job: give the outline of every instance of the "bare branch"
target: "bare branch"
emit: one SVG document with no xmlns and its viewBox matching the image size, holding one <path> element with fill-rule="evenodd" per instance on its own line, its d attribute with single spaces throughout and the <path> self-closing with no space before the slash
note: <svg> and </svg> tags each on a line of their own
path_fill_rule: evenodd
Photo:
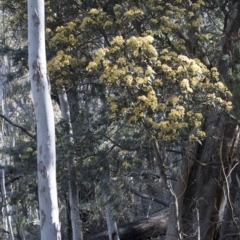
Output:
<svg viewBox="0 0 240 240">
<path fill-rule="evenodd" d="M 17 174 L 11 177 L 11 178 L 6 180 L 5 185 L 6 186 L 10 185 L 10 184 L 19 179 L 23 177 L 23 174 Z"/>
<path fill-rule="evenodd" d="M 130 186 L 129 191 L 132 193 L 142 198 L 149 199 L 160 204 L 164 206 L 169 207 L 169 203 L 168 203 L 161 199 L 152 195 L 144 193 L 138 191 L 133 188 L 132 189 Z"/>
<path fill-rule="evenodd" d="M 11 120 L 2 114 L 0 112 L 0 117 L 2 118 L 12 125 L 20 129 L 33 139 L 36 140 L 36 136 L 32 134 L 26 129 L 20 125 L 11 121 Z"/>
</svg>

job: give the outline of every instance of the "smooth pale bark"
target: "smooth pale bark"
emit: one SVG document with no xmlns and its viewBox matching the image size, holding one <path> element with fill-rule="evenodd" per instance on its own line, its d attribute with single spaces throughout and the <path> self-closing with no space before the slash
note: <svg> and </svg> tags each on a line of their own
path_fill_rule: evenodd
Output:
<svg viewBox="0 0 240 240">
<path fill-rule="evenodd" d="M 2 202 L 3 202 L 3 217 L 4 221 L 6 224 L 6 230 L 9 231 L 9 236 L 11 240 L 14 240 L 14 238 L 12 226 L 12 219 L 10 214 L 9 213 L 9 206 L 7 202 L 7 196 L 5 180 L 5 172 L 3 166 L 1 170 L 1 176 L 0 174 L 1 180 Z M 5 149 L 7 145 L 5 138 L 5 131 L 7 131 L 9 127 L 8 122 L 2 121 L 2 137 L 1 135 L 2 141 L 3 156 L 2 163 L 4 160 L 4 164 L 11 164 L 9 163 L 8 162 L 8 158 Z M 6 79 L 2 79 L 1 90 L 1 97 L 2 112 L 4 115 L 6 111 L 8 114 L 6 96 L 3 82 L 4 83 Z M 5 60 L 5 57 L 3 57 L 3 63 L 1 71 L 1 72 L 4 76 L 6 72 Z M 12 135 L 12 139 L 14 139 L 13 134 Z M 14 144 L 14 140 L 12 143 Z M 15 145 L 11 145 L 12 147 Z"/>
<path fill-rule="evenodd" d="M 38 186 L 39 208 L 40 221 L 41 239 L 44 240 L 61 240 L 58 203 L 57 193 L 56 172 L 56 158 L 55 135 L 54 117 L 52 103 L 49 91 L 49 87 L 47 79 L 46 68 L 45 36 L 45 23 L 44 0 L 28 0 L 28 36 L 29 66 L 29 70 L 31 85 L 31 89 L 33 98 L 37 127 L 37 150 L 38 172 Z"/>
<path fill-rule="evenodd" d="M 83 238 L 81 226 L 81 222 L 79 212 L 79 207 L 78 190 L 76 172 L 76 163 L 74 157 L 74 153 L 71 153 L 71 150 L 68 150 L 68 163 L 69 185 L 69 196 L 70 214 L 72 230 L 72 240 L 82 240 Z M 60 103 L 61 109 L 62 119 L 66 122 L 67 126 L 66 140 L 70 143 L 73 143 L 72 132 L 72 127 L 71 122 L 69 105 L 67 95 L 64 89 L 60 91 L 58 91 L 58 95 Z"/>
<path fill-rule="evenodd" d="M 109 171 L 105 170 L 105 179 L 103 180 L 102 189 L 103 194 L 105 203 L 106 204 L 105 209 L 106 218 L 108 231 L 109 240 L 120 240 L 118 231 L 117 224 L 112 213 L 112 205 L 109 201 L 109 200 L 111 196 L 111 190 L 109 185 L 110 179 L 110 175 Z"/>
<path fill-rule="evenodd" d="M 112 205 L 108 204 L 106 206 L 106 217 L 108 229 L 108 232 L 109 240 L 120 240 L 118 233 L 117 225 L 115 220 L 114 219 L 112 215 L 112 211 L 111 206 Z M 105 199 L 107 199 L 107 195 L 105 195 Z"/>
<path fill-rule="evenodd" d="M 0 171 L 1 175 L 1 184 L 2 198 L 4 209 L 4 214 L 6 218 L 9 234 L 11 240 L 14 240 L 14 238 L 11 222 L 11 218 L 9 214 L 8 209 L 7 197 L 5 185 L 5 175 L 3 167 Z"/>
</svg>

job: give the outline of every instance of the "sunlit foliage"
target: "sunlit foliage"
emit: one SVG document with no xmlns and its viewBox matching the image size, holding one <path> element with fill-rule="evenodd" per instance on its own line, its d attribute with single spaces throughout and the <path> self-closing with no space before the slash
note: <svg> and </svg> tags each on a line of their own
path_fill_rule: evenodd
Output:
<svg viewBox="0 0 240 240">
<path fill-rule="evenodd" d="M 131 37 L 125 41 L 121 36 L 114 37 L 111 42 L 111 47 L 101 48 L 97 49 L 94 53 L 94 61 L 90 62 L 87 67 L 87 71 L 94 71 L 99 74 L 99 79 L 105 82 L 105 84 L 115 91 L 109 93 L 108 101 L 111 113 L 108 118 L 117 119 L 126 116 L 130 123 L 142 122 L 152 128 L 156 130 L 161 138 L 166 141 L 176 140 L 183 130 L 190 130 L 201 126 L 203 115 L 207 108 L 213 106 L 218 106 L 225 110 L 230 111 L 232 107 L 231 102 L 225 100 L 220 96 L 225 96 L 230 97 L 231 95 L 227 88 L 219 79 L 216 67 L 209 70 L 197 59 L 191 59 L 164 48 L 159 54 L 154 45 L 154 38 L 150 35 L 142 37 Z M 203 132 L 197 132 L 196 139 L 205 136 Z M 190 140 L 195 139 L 190 136 Z"/>
</svg>

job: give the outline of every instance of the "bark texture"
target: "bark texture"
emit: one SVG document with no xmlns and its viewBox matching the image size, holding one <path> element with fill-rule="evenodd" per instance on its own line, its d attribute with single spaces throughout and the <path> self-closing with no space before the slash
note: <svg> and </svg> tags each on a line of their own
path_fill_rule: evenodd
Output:
<svg viewBox="0 0 240 240">
<path fill-rule="evenodd" d="M 205 124 L 205 131 L 209 137 L 205 141 L 199 150 L 197 161 L 194 166 L 188 180 L 188 185 L 186 193 L 186 197 L 184 203 L 183 215 L 184 225 L 184 232 L 187 236 L 187 240 L 197 236 L 194 234 L 199 234 L 202 240 L 213 239 L 215 227 L 218 220 L 218 208 L 219 210 L 222 191 L 222 184 L 220 158 L 219 152 L 220 148 L 220 142 L 223 136 L 223 130 L 225 122 L 225 116 L 219 114 L 213 109 L 207 117 Z M 200 219 L 196 216 L 199 212 Z"/>
<path fill-rule="evenodd" d="M 49 90 L 50 90 L 46 72 L 45 32 L 45 19 L 44 0 L 28 0 L 28 30 L 29 70 L 33 100 L 34 104 L 37 127 L 37 150 L 38 172 L 38 185 L 39 207 L 40 220 L 41 240 L 61 240 L 60 230 L 59 215 L 57 196 L 56 171 L 56 161 L 55 138 L 55 131 L 53 109 Z"/>
</svg>

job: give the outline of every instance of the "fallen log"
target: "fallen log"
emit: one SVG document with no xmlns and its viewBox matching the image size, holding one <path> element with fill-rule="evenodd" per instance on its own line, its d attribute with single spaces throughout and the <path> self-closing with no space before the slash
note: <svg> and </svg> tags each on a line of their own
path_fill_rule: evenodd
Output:
<svg viewBox="0 0 240 240">
<path fill-rule="evenodd" d="M 121 226 L 118 228 L 119 234 L 121 240 L 144 240 L 150 237 L 154 237 L 165 234 L 167 226 L 168 220 L 168 209 L 166 209 L 153 216 L 140 220 Z M 86 239 L 87 240 L 109 240 L 108 233 L 109 232 L 105 231 L 100 233 Z"/>
</svg>

